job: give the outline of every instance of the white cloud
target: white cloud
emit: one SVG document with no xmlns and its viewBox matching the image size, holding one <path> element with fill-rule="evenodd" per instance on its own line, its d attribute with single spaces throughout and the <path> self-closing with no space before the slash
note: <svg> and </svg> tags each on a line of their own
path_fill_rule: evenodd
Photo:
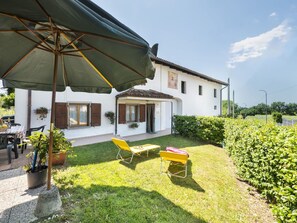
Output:
<svg viewBox="0 0 297 223">
<path fill-rule="evenodd" d="M 273 17 L 277 15 L 277 13 L 276 12 L 272 12 L 270 15 L 270 17 Z"/>
<path fill-rule="evenodd" d="M 230 58 L 228 62 L 227 63 L 227 67 L 230 68 L 236 68 L 235 64 L 238 63 L 244 62 L 252 58 L 256 58 L 262 56 L 263 54 L 268 48 L 273 40 L 279 40 L 283 42 L 285 42 L 289 33 L 291 29 L 292 28 L 286 24 L 288 23 L 284 22 L 283 23 L 269 31 L 254 37 L 247 37 L 246 39 L 236 42 L 232 44 L 231 45 L 229 53 L 230 53 Z"/>
</svg>

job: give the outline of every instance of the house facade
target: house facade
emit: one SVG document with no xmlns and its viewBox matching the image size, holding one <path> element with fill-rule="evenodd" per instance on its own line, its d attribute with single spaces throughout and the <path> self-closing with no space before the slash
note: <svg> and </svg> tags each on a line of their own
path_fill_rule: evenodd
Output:
<svg viewBox="0 0 297 223">
<path fill-rule="evenodd" d="M 172 128 L 171 120 L 173 115 L 191 115 L 214 116 L 220 115 L 221 97 L 221 89 L 227 83 L 199 73 L 160 58 L 152 58 L 156 69 L 155 78 L 149 81 L 144 85 L 136 86 L 124 92 L 118 92 L 114 90 L 109 94 L 98 94 L 92 93 L 72 92 L 69 87 L 63 92 L 57 92 L 56 99 L 55 126 L 64 130 L 66 137 L 70 139 L 108 134 L 113 134 L 122 136 L 126 136 L 147 133 L 152 133 Z M 46 125 L 46 129 L 49 129 L 50 123 L 50 109 L 46 115 L 37 114 L 38 108 L 44 107 L 49 109 L 51 106 L 51 92 L 21 90 L 23 89 L 16 89 L 15 94 L 15 122 L 22 124 L 27 128 Z M 107 113 L 110 115 L 114 114 L 114 123 L 104 115 Z"/>
</svg>

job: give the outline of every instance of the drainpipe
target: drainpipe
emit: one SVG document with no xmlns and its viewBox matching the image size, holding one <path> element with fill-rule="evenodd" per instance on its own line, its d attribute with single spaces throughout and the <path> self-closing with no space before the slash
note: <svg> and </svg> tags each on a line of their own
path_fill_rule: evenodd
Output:
<svg viewBox="0 0 297 223">
<path fill-rule="evenodd" d="M 170 104 L 171 102 L 171 136 L 173 133 L 173 103 L 171 100 Z"/>
<path fill-rule="evenodd" d="M 27 128 L 28 130 L 31 126 L 31 115 L 32 99 L 32 90 L 28 90 L 27 99 L 28 99 L 27 114 Z"/>
<path fill-rule="evenodd" d="M 116 96 L 115 105 L 115 116 L 114 120 L 115 128 L 115 135 L 117 135 L 117 121 L 118 123 L 117 119 L 118 115 L 116 114 L 118 113 L 117 110 L 118 99 Z"/>
</svg>

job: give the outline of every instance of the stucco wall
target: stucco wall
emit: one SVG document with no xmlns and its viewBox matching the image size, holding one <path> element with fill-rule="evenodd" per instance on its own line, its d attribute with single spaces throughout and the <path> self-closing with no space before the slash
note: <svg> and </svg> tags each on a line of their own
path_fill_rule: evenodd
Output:
<svg viewBox="0 0 297 223">
<path fill-rule="evenodd" d="M 220 93 L 221 85 L 210 81 L 175 70 L 163 65 L 155 64 L 156 72 L 154 80 L 149 80 L 146 85 L 135 86 L 135 88 L 147 90 L 151 89 L 171 95 L 175 98 L 172 102 L 160 102 L 145 100 L 140 101 L 126 100 L 122 100 L 121 103 L 155 103 L 155 131 L 164 130 L 171 127 L 171 108 L 174 114 L 193 115 L 199 115 L 210 116 L 219 115 L 220 111 Z M 101 126 L 97 127 L 83 127 L 66 129 L 65 134 L 67 138 L 75 138 L 99 135 L 108 134 L 113 134 L 115 131 L 115 125 L 110 124 L 108 119 L 104 116 L 105 112 L 110 111 L 115 112 L 115 95 L 119 94 L 114 89 L 111 94 L 99 94 L 76 92 L 72 92 L 68 87 L 65 92 L 58 92 L 56 98 L 56 102 L 75 103 L 101 103 Z M 45 125 L 48 130 L 50 123 L 50 114 L 43 120 L 39 119 L 34 110 L 39 107 L 51 108 L 51 92 L 32 91 L 31 123 L 31 127 Z M 15 116 L 16 122 L 20 123 L 25 126 L 27 122 L 27 115 L 28 101 L 27 90 L 16 89 L 16 103 L 15 108 L 16 112 Z M 139 123 L 139 127 L 135 129 L 128 128 L 128 124 L 118 124 L 117 129 L 117 134 L 124 136 L 146 133 L 146 122 Z M 177 89 L 168 88 L 168 71 L 175 72 L 178 76 Z M 186 94 L 181 93 L 181 81 L 186 81 Z M 198 95 L 198 86 L 203 85 L 203 95 Z M 215 99 L 213 93 L 215 87 L 217 90 L 217 96 Z M 214 108 L 215 104 L 217 107 L 216 111 Z"/>
</svg>

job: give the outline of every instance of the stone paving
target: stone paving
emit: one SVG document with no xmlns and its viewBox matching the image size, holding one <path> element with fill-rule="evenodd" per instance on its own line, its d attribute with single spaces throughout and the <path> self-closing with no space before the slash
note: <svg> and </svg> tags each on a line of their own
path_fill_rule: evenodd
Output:
<svg viewBox="0 0 297 223">
<path fill-rule="evenodd" d="M 38 194 L 43 190 L 45 186 L 39 188 L 33 189 L 28 189 L 27 184 L 27 176 L 25 172 L 22 167 L 26 164 L 27 161 L 25 155 L 30 151 L 29 147 L 24 153 L 20 155 L 18 159 L 13 159 L 11 164 L 8 164 L 7 159 L 5 156 L 5 151 L 0 151 L 0 223 L 26 223 L 31 222 L 38 219 L 33 215 L 37 202 Z M 90 137 L 86 138 L 76 139 L 73 145 L 76 146 L 90 144 L 107 141 L 111 140 L 112 135 L 102 135 L 104 136 Z M 152 138 L 170 134 L 170 130 L 166 130 L 153 134 L 142 134 L 128 137 L 124 137 L 125 140 L 130 141 L 134 141 Z"/>
<path fill-rule="evenodd" d="M 25 172 L 21 167 L 18 168 L 0 172 L 0 195 L 0 223 L 23 223 L 30 222 L 37 219 L 33 214 L 35 209 L 39 192 L 44 188 L 42 187 L 35 189 L 27 189 L 27 180 Z"/>
</svg>

